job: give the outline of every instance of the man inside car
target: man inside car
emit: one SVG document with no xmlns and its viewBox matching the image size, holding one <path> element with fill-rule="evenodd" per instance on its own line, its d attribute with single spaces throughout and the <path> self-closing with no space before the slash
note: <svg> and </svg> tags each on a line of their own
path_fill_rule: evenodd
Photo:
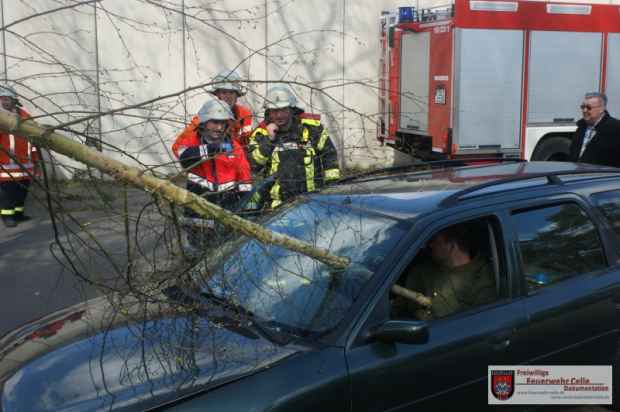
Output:
<svg viewBox="0 0 620 412">
<path fill-rule="evenodd" d="M 431 260 L 426 262 L 415 263 L 407 275 L 405 284 L 408 289 L 422 293 L 431 299 L 431 307 L 422 309 L 413 301 L 407 301 L 407 312 L 422 320 L 439 318 L 496 300 L 497 296 L 494 276 L 490 264 L 478 251 L 470 229 L 466 224 L 459 224 L 442 230 L 433 236 L 428 243 Z"/>
</svg>

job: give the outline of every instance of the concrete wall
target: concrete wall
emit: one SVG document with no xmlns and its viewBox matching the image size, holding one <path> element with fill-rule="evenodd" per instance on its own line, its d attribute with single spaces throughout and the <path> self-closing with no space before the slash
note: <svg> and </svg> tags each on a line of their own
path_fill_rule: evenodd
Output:
<svg viewBox="0 0 620 412">
<path fill-rule="evenodd" d="M 395 1 L 309 0 L 231 0 L 207 2 L 196 0 L 147 1 L 137 0 L 112 0 L 69 7 L 74 1 L 35 0 L 31 1 L 0 0 L 4 26 L 3 54 L 0 64 L 1 77 L 16 87 L 26 108 L 42 122 L 57 124 L 132 105 L 137 108 L 69 125 L 77 137 L 101 138 L 104 152 L 131 163 L 137 163 L 169 173 L 172 162 L 169 148 L 176 134 L 204 102 L 205 88 L 182 91 L 204 84 L 223 68 L 234 67 L 250 81 L 245 101 L 260 115 L 263 95 L 270 82 L 281 80 L 293 82 L 306 110 L 320 113 L 328 125 L 346 166 L 390 165 L 394 157 L 391 149 L 377 146 L 373 117 L 377 109 L 378 20 L 381 10 L 396 7 Z M 61 159 L 67 168 L 61 173 L 71 177 L 77 164 Z"/>
<path fill-rule="evenodd" d="M 170 173 L 173 162 L 169 148 L 175 136 L 204 100 L 206 89 L 195 87 L 208 82 L 220 69 L 235 67 L 250 82 L 245 100 L 259 115 L 266 82 L 281 80 L 293 82 L 306 109 L 321 114 L 337 144 L 343 164 L 347 166 L 389 165 L 400 160 L 390 149 L 376 144 L 373 115 L 377 112 L 378 36 L 380 11 L 406 5 L 396 0 L 217 0 L 208 2 L 199 0 L 106 0 L 83 4 L 73 0 L 0 0 L 4 30 L 1 44 L 0 77 L 16 87 L 26 107 L 43 122 L 57 124 L 132 105 L 137 108 L 70 125 L 75 133 L 102 139 L 104 153 Z M 450 0 L 424 0 L 409 4 L 427 7 L 446 3 Z M 62 160 L 68 167 L 61 173 L 70 176 L 77 164 Z"/>
</svg>

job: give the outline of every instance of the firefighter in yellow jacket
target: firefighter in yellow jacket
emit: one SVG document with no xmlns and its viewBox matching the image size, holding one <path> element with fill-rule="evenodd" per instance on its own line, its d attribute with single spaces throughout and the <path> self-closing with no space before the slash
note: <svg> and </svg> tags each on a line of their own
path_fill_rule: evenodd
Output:
<svg viewBox="0 0 620 412">
<path fill-rule="evenodd" d="M 340 174 L 336 149 L 325 128 L 320 124 L 320 116 L 306 113 L 298 106 L 296 98 L 290 88 L 284 85 L 277 85 L 268 90 L 265 100 L 265 120 L 259 124 L 250 137 L 249 156 L 254 168 L 262 170 L 266 177 L 273 177 L 273 185 L 260 192 L 261 202 L 274 209 L 297 194 L 314 191 L 326 183 L 338 179 Z"/>
</svg>

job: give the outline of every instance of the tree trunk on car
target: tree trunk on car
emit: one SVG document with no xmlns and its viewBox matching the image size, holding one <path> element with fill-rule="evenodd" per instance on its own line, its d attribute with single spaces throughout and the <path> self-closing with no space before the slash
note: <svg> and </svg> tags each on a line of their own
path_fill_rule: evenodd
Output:
<svg viewBox="0 0 620 412">
<path fill-rule="evenodd" d="M 0 130 L 26 137 L 32 144 L 62 154 L 96 169 L 111 176 L 116 180 L 158 195 L 180 206 L 187 207 L 202 215 L 216 220 L 228 228 L 258 240 L 263 243 L 281 246 L 310 257 L 336 268 L 346 268 L 348 264 L 348 259 L 334 255 L 323 249 L 318 248 L 294 238 L 269 230 L 260 225 L 242 218 L 166 180 L 153 176 L 150 172 L 126 165 L 116 160 L 103 155 L 99 152 L 83 144 L 76 142 L 33 121 L 21 121 L 16 115 L 0 109 Z"/>
</svg>

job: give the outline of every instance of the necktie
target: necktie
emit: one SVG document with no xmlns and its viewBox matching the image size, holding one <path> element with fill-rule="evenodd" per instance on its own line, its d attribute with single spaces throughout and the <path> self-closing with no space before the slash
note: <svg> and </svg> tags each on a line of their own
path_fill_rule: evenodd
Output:
<svg viewBox="0 0 620 412">
<path fill-rule="evenodd" d="M 594 128 L 590 127 L 588 127 L 585 132 L 579 156 L 580 159 L 583 155 L 587 146 L 594 134 Z"/>
</svg>

